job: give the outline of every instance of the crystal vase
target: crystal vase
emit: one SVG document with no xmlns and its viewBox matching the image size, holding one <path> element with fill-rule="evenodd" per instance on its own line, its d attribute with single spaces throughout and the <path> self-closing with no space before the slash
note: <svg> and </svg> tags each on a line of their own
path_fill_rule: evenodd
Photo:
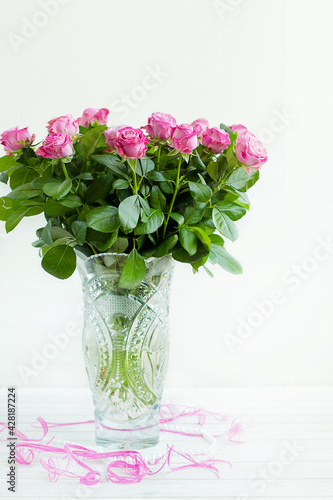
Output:
<svg viewBox="0 0 333 500">
<path fill-rule="evenodd" d="M 82 281 L 84 301 L 84 318 L 83 347 L 85 364 L 95 407 L 95 428 L 97 444 L 115 449 L 131 449 L 148 447 L 157 444 L 159 440 L 159 410 L 167 368 L 169 352 L 168 316 L 169 310 L 169 294 L 174 262 L 170 256 L 146 259 L 147 271 L 144 279 L 136 288 L 129 290 L 119 287 L 120 276 L 128 256 L 124 254 L 113 254 L 107 253 L 86 257 L 80 255 L 78 262 L 79 273 Z"/>
</svg>

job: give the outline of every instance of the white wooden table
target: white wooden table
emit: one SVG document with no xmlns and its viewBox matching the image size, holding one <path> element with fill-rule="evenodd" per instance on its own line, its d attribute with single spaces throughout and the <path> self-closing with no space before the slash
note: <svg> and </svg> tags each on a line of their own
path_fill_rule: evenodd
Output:
<svg viewBox="0 0 333 500">
<path fill-rule="evenodd" d="M 72 479 L 61 478 L 55 483 L 50 482 L 46 472 L 35 459 L 34 465 L 17 467 L 17 492 L 13 493 L 7 490 L 6 475 L 8 471 L 7 452 L 4 441 L 0 441 L 0 500 L 13 498 L 17 500 L 30 499 L 36 500 L 89 498 L 100 499 L 140 498 L 173 499 L 226 499 L 230 500 L 265 499 L 285 500 L 298 499 L 333 500 L 333 388 L 202 388 L 198 389 L 166 389 L 164 402 L 201 407 L 241 418 L 246 429 L 243 444 L 224 443 L 220 447 L 218 458 L 232 462 L 232 470 L 226 465 L 221 466 L 221 479 L 217 478 L 208 470 L 190 469 L 171 473 L 167 471 L 145 478 L 141 483 L 125 485 L 113 484 L 109 482 L 87 487 Z M 18 428 L 29 435 L 40 435 L 40 431 L 32 431 L 30 424 L 39 416 L 52 422 L 83 421 L 92 419 L 92 408 L 88 389 L 29 389 L 17 388 L 17 414 Z M 93 426 L 91 426 L 51 429 L 51 434 L 63 439 L 94 447 Z M 198 439 L 165 434 L 162 439 L 179 447 L 190 447 L 189 441 Z M 0 389 L 0 422 L 6 422 L 7 390 Z M 219 431 L 219 425 L 210 423 L 205 428 L 213 434 Z"/>
</svg>

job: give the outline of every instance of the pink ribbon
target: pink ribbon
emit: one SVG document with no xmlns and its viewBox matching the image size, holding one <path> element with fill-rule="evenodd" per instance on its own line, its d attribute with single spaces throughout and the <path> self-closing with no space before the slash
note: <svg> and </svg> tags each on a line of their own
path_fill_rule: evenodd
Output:
<svg viewBox="0 0 333 500">
<path fill-rule="evenodd" d="M 15 435 L 21 439 L 16 445 L 16 461 L 20 464 L 29 465 L 34 461 L 35 453 L 46 453 L 51 455 L 46 461 L 40 458 L 40 463 L 48 473 L 49 480 L 55 482 L 62 476 L 78 479 L 82 484 L 93 485 L 102 481 L 101 473 L 89 466 L 87 462 L 104 459 L 109 460 L 106 470 L 108 478 L 112 483 L 126 484 L 140 482 L 147 476 L 156 474 L 166 467 L 173 472 L 189 468 L 205 468 L 219 476 L 218 463 L 225 463 L 231 466 L 229 462 L 221 460 L 202 454 L 193 455 L 175 450 L 174 446 L 167 446 L 167 452 L 161 457 L 152 461 L 145 461 L 142 455 L 137 451 L 132 450 L 126 451 L 99 452 L 82 446 L 67 443 L 62 447 L 51 445 L 55 437 L 51 438 L 47 444 L 40 443 L 48 434 L 50 428 L 66 426 L 74 426 L 86 424 L 93 424 L 94 420 L 80 422 L 58 423 L 47 422 L 41 417 L 37 417 L 37 423 L 32 423 L 32 427 L 42 426 L 42 436 L 38 439 L 31 439 L 15 428 Z M 160 425 L 166 424 L 185 417 L 196 417 L 199 425 L 204 425 L 208 417 L 212 418 L 221 423 L 229 421 L 229 417 L 220 413 L 212 412 L 199 408 L 170 405 L 162 405 L 160 415 Z M 235 443 L 241 443 L 234 438 L 244 432 L 240 421 L 235 419 L 231 423 L 227 432 L 217 436 L 225 436 L 228 441 Z M 173 433 L 191 437 L 204 437 L 201 433 L 194 433 L 173 429 L 162 429 L 160 431 Z M 187 463 L 176 467 L 172 466 L 172 458 L 176 456 L 181 457 Z M 69 469 L 73 462 L 85 472 L 79 475 Z M 8 428 L 7 424 L 0 422 L 0 433 Z"/>
</svg>

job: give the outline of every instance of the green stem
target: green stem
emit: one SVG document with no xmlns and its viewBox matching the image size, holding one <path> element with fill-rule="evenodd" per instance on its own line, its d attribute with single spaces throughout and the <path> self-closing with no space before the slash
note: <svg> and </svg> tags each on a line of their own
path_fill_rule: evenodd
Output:
<svg viewBox="0 0 333 500">
<path fill-rule="evenodd" d="M 158 173 L 160 169 L 160 159 L 161 151 L 161 147 L 159 145 L 158 151 L 157 158 L 157 162 L 156 169 Z"/>
<path fill-rule="evenodd" d="M 133 174 L 134 182 L 134 186 L 135 194 L 138 194 L 138 190 L 137 181 L 136 173 L 134 170 Z"/>
<path fill-rule="evenodd" d="M 69 177 L 65 164 L 61 159 L 60 162 L 62 166 L 63 171 L 66 179 L 69 179 Z"/>
<path fill-rule="evenodd" d="M 135 194 L 138 194 L 138 190 L 137 179 L 136 170 L 137 160 L 135 159 L 128 159 L 128 161 L 130 165 L 133 172 L 133 176 L 134 188 Z"/>
<path fill-rule="evenodd" d="M 165 223 L 164 227 L 163 236 L 163 240 L 165 237 L 167 228 L 170 217 L 174 204 L 177 194 L 179 186 L 180 175 L 180 171 L 182 162 L 182 157 L 180 153 L 178 164 L 177 175 L 176 179 L 175 188 L 173 195 L 173 196 L 169 209 Z"/>
</svg>

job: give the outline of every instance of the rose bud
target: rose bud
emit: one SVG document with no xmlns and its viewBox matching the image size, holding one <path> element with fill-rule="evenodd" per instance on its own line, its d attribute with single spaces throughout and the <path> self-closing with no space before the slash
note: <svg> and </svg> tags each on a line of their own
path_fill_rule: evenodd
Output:
<svg viewBox="0 0 333 500">
<path fill-rule="evenodd" d="M 194 127 L 198 138 L 201 139 L 202 137 L 203 132 L 208 128 L 209 128 L 209 122 L 205 119 L 203 117 L 192 122 L 193 127 Z"/>
<path fill-rule="evenodd" d="M 50 134 L 60 133 L 61 134 L 66 134 L 72 138 L 79 134 L 79 120 L 74 120 L 73 116 L 70 114 L 53 119 L 48 122 L 47 128 Z"/>
<path fill-rule="evenodd" d="M 79 124 L 84 127 L 87 128 L 90 126 L 88 125 L 97 122 L 99 126 L 100 125 L 106 124 L 108 115 L 109 114 L 109 110 L 105 108 L 97 109 L 99 108 L 88 108 L 86 109 L 85 109 L 81 118 L 79 118 Z"/>
<path fill-rule="evenodd" d="M 199 145 L 199 142 L 194 127 L 190 124 L 182 124 L 175 127 L 172 134 L 171 139 L 171 144 L 173 148 L 180 152 L 184 154 L 191 154 L 194 149 Z"/>
<path fill-rule="evenodd" d="M 163 113 L 157 112 L 151 115 L 148 119 L 148 126 L 144 127 L 147 131 L 150 137 L 159 139 L 160 140 L 166 140 L 170 138 L 173 130 L 177 124 L 175 118 L 171 115 Z"/>
<path fill-rule="evenodd" d="M 124 158 L 135 159 L 142 158 L 145 154 L 148 149 L 146 145 L 148 144 L 149 140 L 143 132 L 139 129 L 135 129 L 131 127 L 125 127 L 117 130 L 116 145 L 116 149 L 119 155 Z"/>
<path fill-rule="evenodd" d="M 249 131 L 248 130 L 244 125 L 238 124 L 236 125 L 231 125 L 230 128 L 233 132 L 237 132 L 239 138 L 240 135 L 245 133 Z"/>
<path fill-rule="evenodd" d="M 215 154 L 221 153 L 230 145 L 231 141 L 228 133 L 224 130 L 217 127 L 213 127 L 211 128 L 207 128 L 204 132 L 202 138 L 202 144 L 209 149 Z"/>
<path fill-rule="evenodd" d="M 235 152 L 237 160 L 244 165 L 248 174 L 250 174 L 252 169 L 260 169 L 263 164 L 267 161 L 267 152 L 261 142 L 257 139 L 255 135 L 248 131 L 242 131 L 237 137 L 236 141 Z"/>
<path fill-rule="evenodd" d="M 115 126 L 108 129 L 104 131 L 104 135 L 106 139 L 106 143 L 109 147 L 106 151 L 112 152 L 116 151 L 116 141 L 119 129 L 127 128 L 126 127 L 125 125 L 121 125 L 119 126 Z"/>
<path fill-rule="evenodd" d="M 43 142 L 41 147 L 36 151 L 37 154 L 45 158 L 60 159 L 71 156 L 73 153 L 73 143 L 70 137 L 66 134 L 56 133 L 57 134 L 52 134 L 46 137 Z"/>
<path fill-rule="evenodd" d="M 30 146 L 33 142 L 35 138 L 35 133 L 31 136 L 29 132 L 28 133 L 28 128 L 19 129 L 18 127 L 14 127 L 14 128 L 4 131 L 0 137 L 1 143 L 4 147 L 6 154 L 12 154 L 17 151 L 23 148 Z"/>
</svg>

